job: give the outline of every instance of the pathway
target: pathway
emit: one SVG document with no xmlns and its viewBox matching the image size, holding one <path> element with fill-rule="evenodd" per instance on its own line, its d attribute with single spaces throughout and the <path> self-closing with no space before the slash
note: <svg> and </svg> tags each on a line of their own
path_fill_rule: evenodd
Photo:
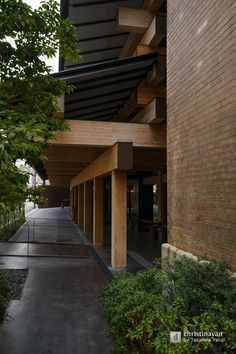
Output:
<svg viewBox="0 0 236 354">
<path fill-rule="evenodd" d="M 0 327 L 0 354 L 107 354 L 111 352 L 112 341 L 107 336 L 108 325 L 103 316 L 103 312 L 98 297 L 108 282 L 90 254 L 79 235 L 75 232 L 75 228 L 66 209 L 53 208 L 51 209 L 40 209 L 30 215 L 30 223 L 34 219 L 38 229 L 34 236 L 34 243 L 30 245 L 30 257 L 26 257 L 28 234 L 28 225 L 23 226 L 11 243 L 0 245 L 0 268 L 6 268 L 30 269 L 20 300 L 12 301 L 8 309 L 8 318 Z M 58 232 L 61 232 L 61 239 L 57 242 Z M 61 224 L 65 221 L 67 226 Z"/>
</svg>

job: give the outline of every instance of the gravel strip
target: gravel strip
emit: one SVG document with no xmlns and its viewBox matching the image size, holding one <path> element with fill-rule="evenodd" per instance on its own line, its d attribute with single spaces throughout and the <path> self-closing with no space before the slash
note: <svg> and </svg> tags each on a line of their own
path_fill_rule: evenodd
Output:
<svg viewBox="0 0 236 354">
<path fill-rule="evenodd" d="M 10 298 L 11 300 L 15 300 L 20 299 L 21 295 L 28 272 L 28 270 L 18 270 L 20 269 L 14 270 L 15 269 L 6 271 L 9 272 L 10 286 L 11 291 L 10 294 Z"/>
</svg>

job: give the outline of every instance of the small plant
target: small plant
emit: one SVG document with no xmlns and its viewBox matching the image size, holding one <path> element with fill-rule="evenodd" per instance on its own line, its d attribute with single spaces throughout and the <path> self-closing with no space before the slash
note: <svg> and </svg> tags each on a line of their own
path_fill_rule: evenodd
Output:
<svg viewBox="0 0 236 354">
<path fill-rule="evenodd" d="M 170 353 L 200 353 L 206 350 L 209 354 L 213 348 L 216 353 L 236 353 L 235 337 L 236 321 L 236 309 L 235 305 L 236 295 L 236 281 L 224 263 L 206 262 L 196 262 L 185 257 L 180 260 L 166 259 L 162 265 L 162 269 L 155 267 L 133 275 L 125 273 L 117 274 L 105 290 L 102 299 L 106 317 L 110 323 L 110 333 L 115 339 L 115 346 L 113 352 L 117 354 L 160 353 L 166 354 Z M 223 332 L 222 340 L 208 340 L 202 337 L 195 341 L 187 333 L 199 332 Z M 170 331 L 178 331 L 182 333 L 182 341 L 178 343 L 170 343 Z"/>
</svg>

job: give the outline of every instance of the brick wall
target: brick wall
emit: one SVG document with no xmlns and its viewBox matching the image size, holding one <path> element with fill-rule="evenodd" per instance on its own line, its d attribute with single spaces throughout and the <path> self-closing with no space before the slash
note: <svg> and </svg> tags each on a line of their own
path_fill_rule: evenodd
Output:
<svg viewBox="0 0 236 354">
<path fill-rule="evenodd" d="M 167 151 L 168 159 L 168 220 L 169 230 L 168 242 L 177 247 L 196 254 L 207 254 L 210 258 L 227 260 L 236 271 L 236 61 L 235 57 L 236 41 L 236 0 L 168 0 L 167 43 L 167 84 L 168 124 Z"/>
</svg>

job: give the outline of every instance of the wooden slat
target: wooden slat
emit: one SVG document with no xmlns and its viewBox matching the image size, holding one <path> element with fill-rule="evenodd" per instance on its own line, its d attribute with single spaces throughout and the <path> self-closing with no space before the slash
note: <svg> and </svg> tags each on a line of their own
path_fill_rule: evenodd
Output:
<svg viewBox="0 0 236 354">
<path fill-rule="evenodd" d="M 118 11 L 118 31 L 131 32 L 140 33 L 144 33 L 148 27 L 152 19 L 152 16 L 147 10 L 130 8 L 124 8 L 120 7 Z"/>
<path fill-rule="evenodd" d="M 166 56 L 166 52 L 167 52 L 165 47 L 158 47 L 152 48 L 146 45 L 138 45 L 133 54 L 135 56 L 137 56 L 151 53 L 155 53 L 155 52 L 160 55 L 165 56 Z"/>
<path fill-rule="evenodd" d="M 122 170 L 127 170 L 132 168 L 133 164 L 133 151 L 132 144 L 119 142 L 117 143 L 111 148 L 105 152 L 86 168 L 77 176 L 72 180 L 71 186 L 74 186 L 97 177 L 102 176 L 112 171 L 117 169 Z"/>
<path fill-rule="evenodd" d="M 65 122 L 69 124 L 71 129 L 70 131 L 56 133 L 57 140 L 50 141 L 50 144 L 55 146 L 59 145 L 76 146 L 84 146 L 111 147 L 118 141 L 128 142 L 132 143 L 134 147 L 156 147 L 158 148 L 166 146 L 166 140 L 165 133 L 161 127 L 151 128 L 147 125 L 143 125 L 130 123 L 106 122 L 88 121 L 65 120 Z M 155 89 L 145 86 L 139 88 L 139 97 L 138 104 L 146 104 L 150 102 L 153 97 L 158 96 L 162 93 L 163 98 L 164 96 L 162 88 Z"/>
<path fill-rule="evenodd" d="M 125 268 L 127 265 L 127 232 L 126 228 L 127 220 L 127 179 L 126 172 L 122 171 L 112 171 L 112 217 L 111 248 L 111 263 L 113 268 Z"/>
<path fill-rule="evenodd" d="M 157 47 L 165 36 L 166 36 L 166 17 L 164 16 L 155 16 L 151 22 L 148 28 L 144 34 L 140 42 L 141 45 L 144 45 L 152 47 Z"/>
<path fill-rule="evenodd" d="M 163 98 L 155 98 L 139 112 L 132 121 L 132 122 L 141 123 L 159 123 L 166 119 L 166 100 Z"/>
<path fill-rule="evenodd" d="M 145 83 L 146 84 L 141 84 L 137 89 L 137 103 L 141 105 L 146 105 L 150 103 L 155 97 L 161 97 L 165 98 L 166 96 L 166 87 L 164 86 L 151 86 Z"/>
</svg>

